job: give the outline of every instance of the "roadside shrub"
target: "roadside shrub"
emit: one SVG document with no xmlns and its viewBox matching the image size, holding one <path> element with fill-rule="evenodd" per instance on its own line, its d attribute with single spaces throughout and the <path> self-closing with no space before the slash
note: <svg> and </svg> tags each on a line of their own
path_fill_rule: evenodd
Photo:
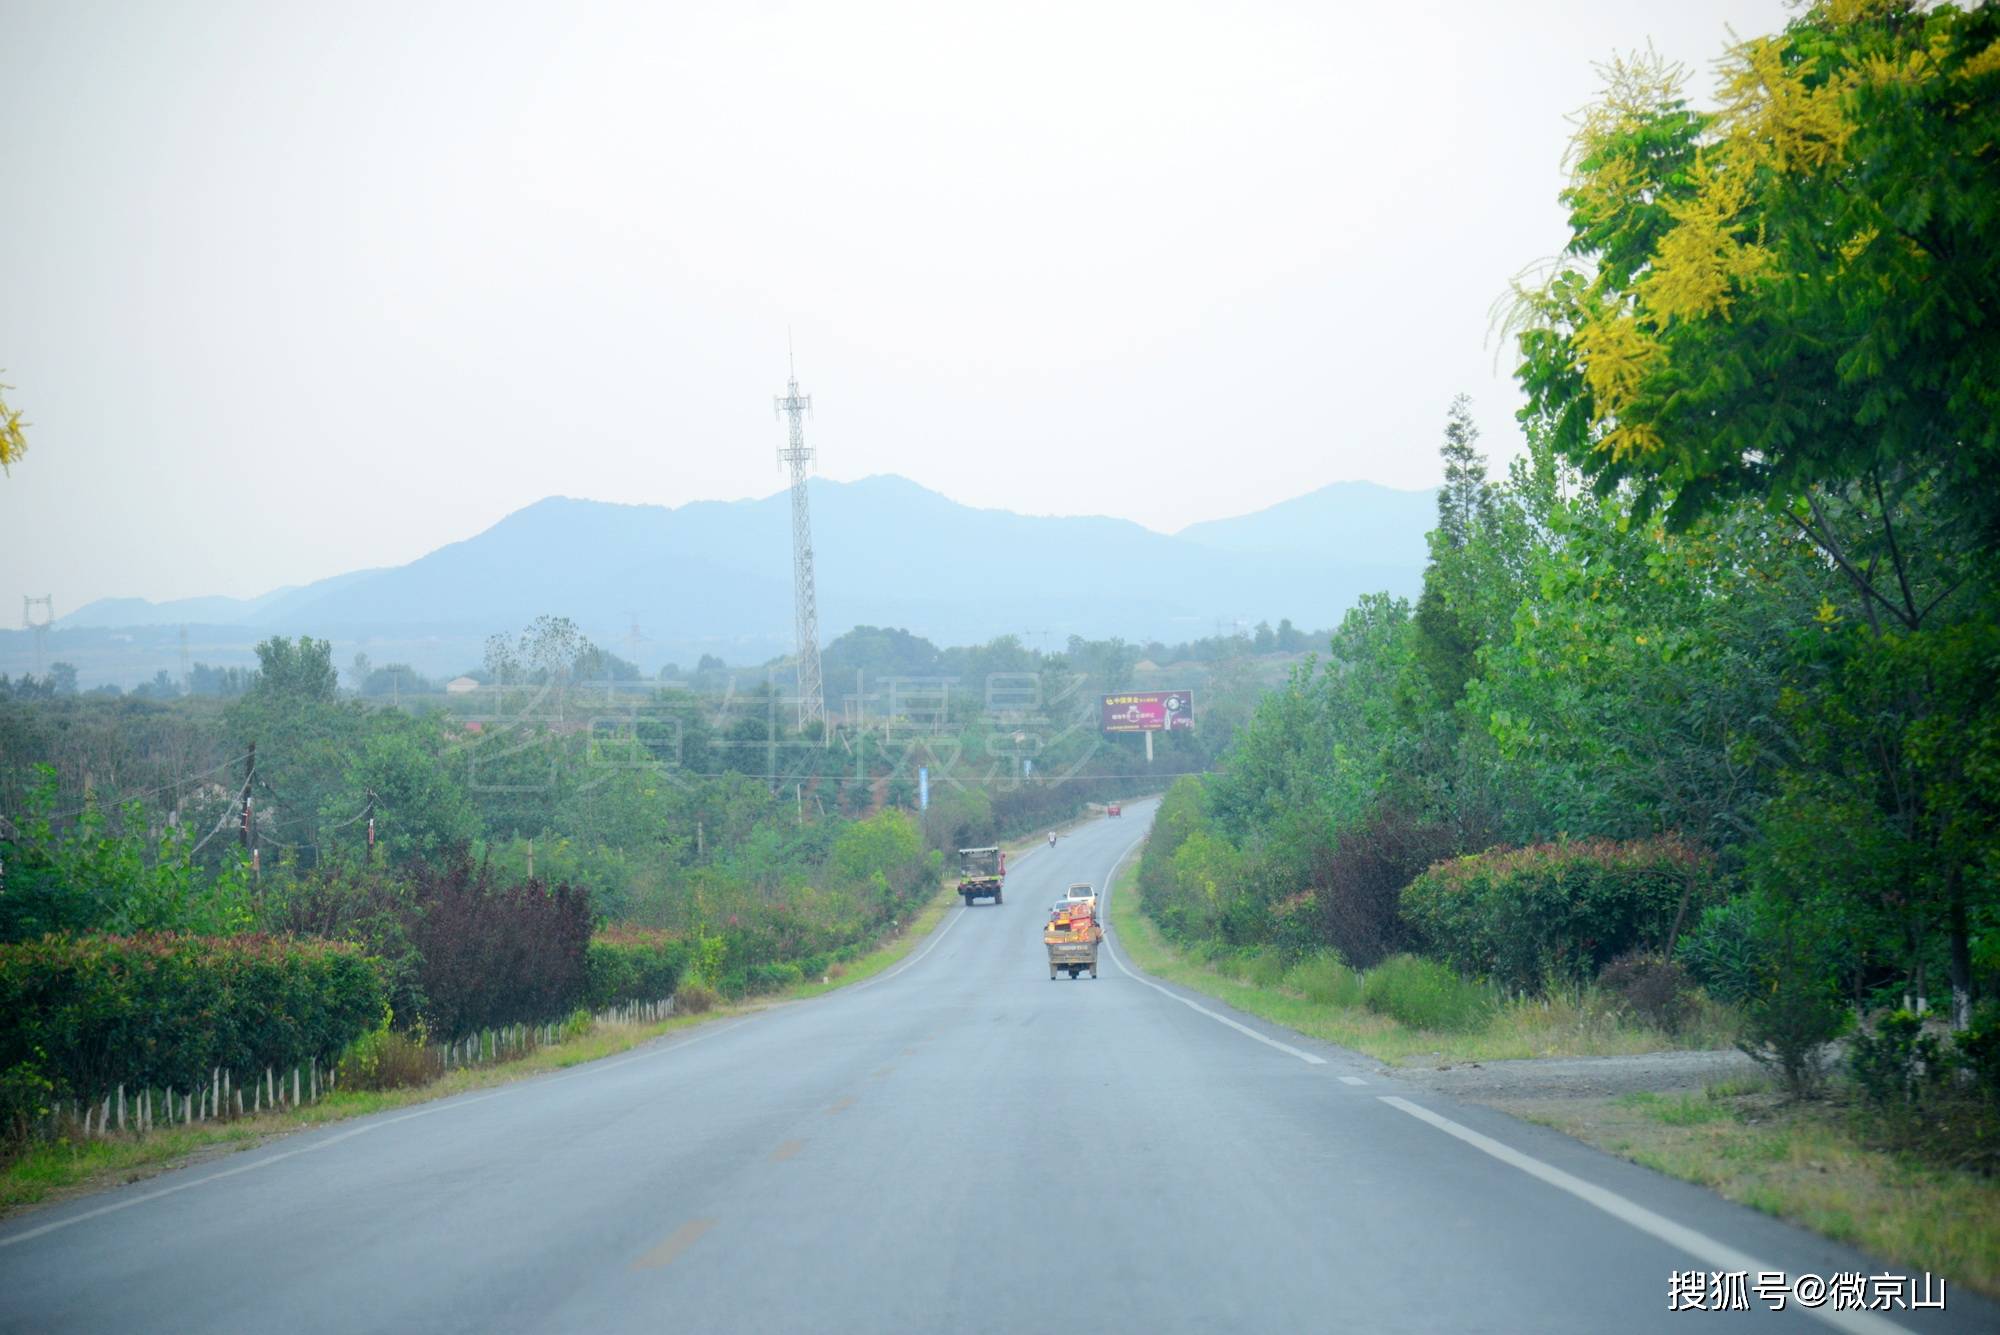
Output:
<svg viewBox="0 0 2000 1335">
<path fill-rule="evenodd" d="M 449 1041 L 486 1028 L 559 1019 L 585 999 L 591 918 L 587 894 L 570 886 L 528 881 L 507 885 L 496 883 L 487 868 L 462 860 L 440 867 L 417 867 L 413 894 L 420 910 L 409 932 L 421 958 L 420 984 L 426 1005 L 424 1017 L 436 1037 Z"/>
<path fill-rule="evenodd" d="M 26 1143 L 36 1122 L 51 1110 L 55 1088 L 34 1061 L 22 1061 L 0 1071 L 0 1164 L 10 1160 Z"/>
<path fill-rule="evenodd" d="M 1361 1004 L 1361 978 L 1334 954 L 1323 954 L 1305 960 L 1294 966 L 1285 976 L 1284 985 L 1318 1005 L 1351 1007 Z"/>
<path fill-rule="evenodd" d="M 1368 1009 L 1388 1016 L 1410 1027 L 1447 1032 L 1471 1032 L 1485 1028 L 1495 1013 L 1495 999 L 1490 989 L 1469 981 L 1441 962 L 1410 955 L 1393 956 L 1365 974 L 1361 984 L 1361 1000 Z"/>
<path fill-rule="evenodd" d="M 1343 958 L 1363 969 L 1413 944 L 1411 930 L 1405 920 L 1401 899 L 1403 888 L 1432 865 L 1465 847 L 1457 833 L 1448 826 L 1426 821 L 1397 805 L 1375 806 L 1357 826 L 1340 834 L 1331 845 L 1322 843 L 1312 858 L 1309 874 L 1316 888 L 1313 897 L 1316 941 L 1337 949 Z"/>
<path fill-rule="evenodd" d="M 1683 936 L 1676 950 L 1676 959 L 1686 967 L 1692 978 L 1706 989 L 1712 998 L 1733 1005 L 1743 1005 L 1756 993 L 1770 966 L 1768 945 L 1759 934 L 1755 904 L 1749 897 L 1741 897 L 1706 907 L 1691 931 Z"/>
<path fill-rule="evenodd" d="M 562 1023 L 560 1034 L 560 1041 L 569 1042 L 588 1036 L 595 1026 L 595 1020 L 591 1011 L 580 1007 L 569 1015 Z"/>
<path fill-rule="evenodd" d="M 594 1013 L 625 1003 L 660 1001 L 673 995 L 690 960 L 691 948 L 685 939 L 666 932 L 617 927 L 601 931 L 590 940 L 586 953 L 585 1008 Z"/>
<path fill-rule="evenodd" d="M 802 981 L 803 975 L 799 964 L 790 962 L 753 965 L 742 972 L 740 986 L 731 990 L 747 994 L 760 994 L 781 990 Z"/>
<path fill-rule="evenodd" d="M 1596 976 L 1611 959 L 1636 949 L 1660 949 L 1685 896 L 1696 907 L 1713 895 L 1713 863 L 1706 853 L 1673 835 L 1632 841 L 1590 840 L 1496 849 L 1435 864 L 1402 892 L 1403 912 L 1435 954 L 1469 975 L 1491 978 L 1509 987 L 1536 992 L 1549 977 L 1586 979 Z"/>
<path fill-rule="evenodd" d="M 1873 1025 L 1859 1029 L 1849 1042 L 1849 1071 L 1864 1098 L 1879 1107 L 1897 1103 L 1918 1103 L 1924 1095 L 1940 1086 L 1948 1074 L 1946 1050 L 1936 1036 L 1925 1033 L 1921 1016 L 1899 1008 L 1877 1017 Z"/>
<path fill-rule="evenodd" d="M 347 1089 L 382 1091 L 428 1084 L 444 1074 L 441 1053 L 430 1044 L 428 1035 L 421 1024 L 408 1031 L 393 1029 L 387 1012 L 378 1026 L 357 1038 L 341 1057 L 338 1069 L 340 1086 Z"/>
<path fill-rule="evenodd" d="M 1779 951 L 1768 983 L 1745 1006 L 1743 1037 L 1737 1043 L 1741 1050 L 1780 1079 L 1788 1096 L 1795 1099 L 1815 1098 L 1824 1089 L 1824 1049 L 1847 1029 L 1849 1014 L 1826 971 L 1815 961 L 1797 958 L 1790 948 Z"/>
<path fill-rule="evenodd" d="M 2000 1006 L 1991 1006 L 1975 1017 L 1971 1027 L 1957 1035 L 1954 1044 L 1957 1059 L 1969 1073 L 1975 1086 L 1992 1104 L 1996 1111 L 2000 1111 Z"/>
<path fill-rule="evenodd" d="M 214 938 L 153 936 L 75 938 L 52 936 L 0 949 L 0 1071 L 29 1093 L 43 1081 L 57 1098 L 101 1098 L 119 1085 L 190 1090 L 209 1081 L 215 1067 L 241 1073 L 294 1067 L 314 1060 L 328 1065 L 384 1012 L 384 990 L 375 962 L 348 944 L 264 936 Z"/>
<path fill-rule="evenodd" d="M 694 1015 L 705 1013 L 713 1009 L 720 1002 L 716 990 L 697 977 L 684 980 L 674 995 L 675 1013 Z"/>
<path fill-rule="evenodd" d="M 1265 949 L 1250 953 L 1245 960 L 1244 973 L 1250 983 L 1261 988 L 1272 988 L 1279 985 L 1288 969 L 1284 956 L 1275 950 Z"/>
<path fill-rule="evenodd" d="M 1620 957 L 1607 966 L 1599 978 L 1600 985 L 1616 997 L 1624 1011 L 1633 1019 L 1671 1034 L 1679 1032 L 1693 1011 L 1692 982 L 1681 963 L 1652 954 L 1635 952 Z"/>
</svg>

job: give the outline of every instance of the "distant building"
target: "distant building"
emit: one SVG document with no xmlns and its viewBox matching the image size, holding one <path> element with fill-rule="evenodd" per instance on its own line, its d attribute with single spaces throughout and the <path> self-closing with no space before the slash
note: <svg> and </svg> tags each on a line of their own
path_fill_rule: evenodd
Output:
<svg viewBox="0 0 2000 1335">
<path fill-rule="evenodd" d="M 446 693 L 450 695 L 462 695 L 476 691 L 481 683 L 469 676 L 459 676 L 446 683 L 445 688 Z"/>
</svg>

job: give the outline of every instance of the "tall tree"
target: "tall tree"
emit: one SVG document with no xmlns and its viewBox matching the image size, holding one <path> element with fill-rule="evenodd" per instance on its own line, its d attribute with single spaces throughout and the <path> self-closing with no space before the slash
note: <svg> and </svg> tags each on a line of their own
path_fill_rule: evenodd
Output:
<svg viewBox="0 0 2000 1335">
<path fill-rule="evenodd" d="M 1990 620 L 2000 538 L 2000 192 L 1993 185 L 2000 134 L 2000 6 L 1925 5 L 1916 0 L 1831 0 L 1808 8 L 1781 33 L 1736 43 L 1722 63 L 1717 111 L 1691 109 L 1680 69 L 1648 56 L 1610 65 L 1604 99 L 1583 116 L 1570 155 L 1568 259 L 1520 304 L 1523 384 L 1558 448 L 1608 494 L 1630 489 L 1639 519 L 1658 508 L 1681 531 L 1744 500 L 1763 502 L 1844 576 L 1868 634 L 1842 639 L 1844 661 L 1825 670 L 1824 690 L 1868 706 L 1888 733 L 1861 750 L 1873 771 L 1860 788 L 1918 884 L 1935 886 L 1926 925 L 1946 932 L 1958 1018 L 1971 999 L 1970 926 L 1994 886 L 1962 872 L 1967 843 L 1994 846 L 1996 814 L 1982 803 L 1967 809 L 1929 779 L 1916 740 L 1948 694 L 1940 653 L 1976 653 L 1966 644 L 1900 644 L 1939 625 Z M 1843 618 L 1829 600 L 1817 618 L 1828 631 Z M 1863 686 L 1893 680 L 1887 697 Z"/>
<path fill-rule="evenodd" d="M 2000 133 L 2000 7 L 1925 6 L 1914 0 L 1836 0 L 1811 7 L 1779 34 L 1740 42 L 1724 57 L 1717 112 L 1692 110 L 1680 68 L 1648 56 L 1609 65 L 1604 99 L 1583 116 L 1570 155 L 1568 259 L 1518 307 L 1530 410 L 1548 415 L 1559 447 L 1606 491 L 1631 484 L 1642 512 L 1662 506 L 1677 529 L 1744 496 L 1768 501 L 1843 570 L 1870 614 L 1914 630 L 1965 577 L 1959 551 L 2000 549 L 2000 193 L 1993 184 Z"/>
<path fill-rule="evenodd" d="M 294 643 L 290 638 L 275 636 L 255 646 L 261 668 L 256 690 L 263 695 L 303 700 L 330 701 L 337 696 L 338 674 L 332 663 L 331 641 L 302 636 Z"/>
<path fill-rule="evenodd" d="M 1443 443 L 1440 448 L 1444 477 L 1438 496 L 1438 531 L 1440 538 L 1454 548 L 1463 548 L 1469 540 L 1473 528 L 1489 504 L 1486 458 L 1477 449 L 1479 433 L 1471 415 L 1471 401 L 1468 395 L 1458 394 L 1449 406 Z"/>
</svg>

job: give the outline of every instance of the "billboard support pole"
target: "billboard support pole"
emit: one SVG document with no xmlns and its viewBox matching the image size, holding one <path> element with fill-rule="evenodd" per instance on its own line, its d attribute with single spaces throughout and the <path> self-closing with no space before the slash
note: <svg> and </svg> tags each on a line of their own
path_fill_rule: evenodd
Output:
<svg viewBox="0 0 2000 1335">
<path fill-rule="evenodd" d="M 1153 761 L 1153 732 L 1149 730 L 1144 733 L 1145 741 L 1146 761 L 1149 766 Z"/>
</svg>

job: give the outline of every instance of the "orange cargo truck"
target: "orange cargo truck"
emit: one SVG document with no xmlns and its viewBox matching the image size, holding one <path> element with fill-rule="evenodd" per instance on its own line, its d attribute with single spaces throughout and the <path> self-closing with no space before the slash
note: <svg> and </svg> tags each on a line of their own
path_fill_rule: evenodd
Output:
<svg viewBox="0 0 2000 1335">
<path fill-rule="evenodd" d="M 1098 975 L 1098 950 L 1103 937 L 1102 929 L 1096 918 L 1094 900 L 1065 901 L 1053 912 L 1045 930 L 1050 979 L 1054 980 L 1065 971 L 1073 981 L 1086 969 L 1094 980 Z"/>
</svg>

